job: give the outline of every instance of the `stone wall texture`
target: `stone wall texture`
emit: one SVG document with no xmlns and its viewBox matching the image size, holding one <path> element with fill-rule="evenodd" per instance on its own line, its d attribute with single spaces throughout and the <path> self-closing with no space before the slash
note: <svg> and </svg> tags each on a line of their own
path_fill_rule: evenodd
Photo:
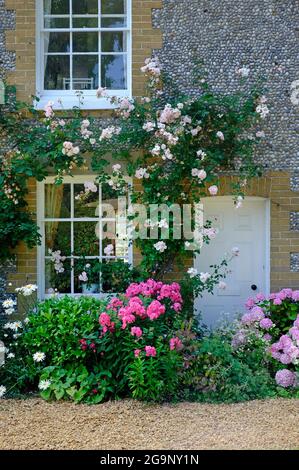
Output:
<svg viewBox="0 0 299 470">
<path fill-rule="evenodd" d="M 256 158 L 267 170 L 264 178 L 253 183 L 249 194 L 266 197 L 271 200 L 271 288 L 276 289 L 287 286 L 296 287 L 299 283 L 299 217 L 299 113 L 299 4 L 297 0 L 132 0 L 133 22 L 133 96 L 143 95 L 144 81 L 139 69 L 145 58 L 153 53 L 158 56 L 164 69 L 180 92 L 196 95 L 200 92 L 193 79 L 194 65 L 200 62 L 213 89 L 225 93 L 236 91 L 240 86 L 240 81 L 235 71 L 244 65 L 250 69 L 248 86 L 265 77 L 265 92 L 271 112 L 261 128 L 266 136 Z M 0 0 L 0 78 L 7 77 L 9 83 L 16 85 L 19 98 L 25 100 L 35 92 L 35 0 Z M 17 251 L 17 273 L 10 276 L 13 288 L 27 280 L 34 282 L 36 278 L 36 249 L 30 252 L 22 245 Z M 36 185 L 30 182 L 29 209 L 36 210 Z M 222 182 L 222 194 L 229 194 L 225 177 Z"/>
</svg>

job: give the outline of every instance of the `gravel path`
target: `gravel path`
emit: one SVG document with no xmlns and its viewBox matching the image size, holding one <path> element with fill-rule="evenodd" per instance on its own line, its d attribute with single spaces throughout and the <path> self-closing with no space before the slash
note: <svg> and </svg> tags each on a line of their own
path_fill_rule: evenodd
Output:
<svg viewBox="0 0 299 470">
<path fill-rule="evenodd" d="M 285 400 L 281 399 L 247 402 L 242 404 L 224 405 L 215 405 L 191 403 L 181 403 L 177 405 L 148 405 L 130 400 L 111 402 L 96 406 L 78 405 L 66 402 L 48 403 L 38 399 L 26 400 L 0 400 L 0 449 L 99 449 L 104 450 L 123 449 L 127 450 L 140 449 L 168 450 L 235 449 L 299 449 L 299 400 Z"/>
</svg>

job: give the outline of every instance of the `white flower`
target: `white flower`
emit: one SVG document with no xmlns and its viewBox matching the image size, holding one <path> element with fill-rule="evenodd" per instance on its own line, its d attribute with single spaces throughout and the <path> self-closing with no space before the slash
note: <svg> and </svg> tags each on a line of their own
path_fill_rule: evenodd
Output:
<svg viewBox="0 0 299 470">
<path fill-rule="evenodd" d="M 198 175 L 197 175 L 200 180 L 204 180 L 207 176 L 207 175 L 206 171 L 202 169 L 203 170 L 199 170 Z"/>
<path fill-rule="evenodd" d="M 222 141 L 224 141 L 225 140 L 224 135 L 221 131 L 218 131 L 216 134 L 217 137 Z"/>
<path fill-rule="evenodd" d="M 7 308 L 9 309 L 5 309 L 4 314 L 9 315 L 13 314 L 15 311 L 15 309 L 13 308 Z"/>
<path fill-rule="evenodd" d="M 201 160 L 202 161 L 205 159 L 206 155 L 206 154 L 203 150 L 199 150 L 198 152 L 197 150 L 197 158 L 198 156 Z"/>
<path fill-rule="evenodd" d="M 189 274 L 190 278 L 194 278 L 198 273 L 197 269 L 193 268 L 189 268 L 187 272 Z"/>
<path fill-rule="evenodd" d="M 15 300 L 11 299 L 6 299 L 2 304 L 3 308 L 6 309 L 12 308 L 18 303 Z"/>
<path fill-rule="evenodd" d="M 240 252 L 240 249 L 237 247 L 233 247 L 231 251 L 233 255 L 234 256 L 238 256 Z"/>
<path fill-rule="evenodd" d="M 114 253 L 114 246 L 111 244 L 107 245 L 104 249 L 104 252 L 106 256 L 112 256 Z"/>
<path fill-rule="evenodd" d="M 225 282 L 221 281 L 220 281 L 218 285 L 218 288 L 223 290 L 226 289 L 227 285 Z"/>
<path fill-rule="evenodd" d="M 41 380 L 38 385 L 38 388 L 43 391 L 48 389 L 51 384 L 51 381 L 47 380 Z"/>
<path fill-rule="evenodd" d="M 167 223 L 166 219 L 160 219 L 162 220 L 158 222 L 158 226 L 159 228 L 163 228 L 168 229 L 169 227 L 168 223 Z"/>
<path fill-rule="evenodd" d="M 248 67 L 244 66 L 242 68 L 238 69 L 236 73 L 242 77 L 248 77 L 250 72 L 250 69 Z"/>
<path fill-rule="evenodd" d="M 240 195 L 239 195 L 236 200 L 235 204 L 235 208 L 238 209 L 241 207 L 242 207 L 244 198 Z"/>
<path fill-rule="evenodd" d="M 118 173 L 121 169 L 121 165 L 120 164 L 116 164 L 112 166 L 112 168 L 113 172 L 114 172 Z"/>
<path fill-rule="evenodd" d="M 147 132 L 151 132 L 153 129 L 154 131 L 155 125 L 153 122 L 149 121 L 145 123 L 144 122 L 143 129 Z"/>
<path fill-rule="evenodd" d="M 37 285 L 33 284 L 29 284 L 24 286 L 23 286 L 19 288 L 16 288 L 15 291 L 23 295 L 24 296 L 30 296 L 33 292 L 37 291 L 38 287 Z"/>
<path fill-rule="evenodd" d="M 211 274 L 209 273 L 200 273 L 200 278 L 201 282 L 205 283 L 211 276 Z"/>
<path fill-rule="evenodd" d="M 45 353 L 41 352 L 37 352 L 33 354 L 33 360 L 36 362 L 42 362 L 45 358 L 46 357 Z"/>
<path fill-rule="evenodd" d="M 5 386 L 1 385 L 0 388 L 0 398 L 2 398 L 5 394 L 7 390 Z"/>
<path fill-rule="evenodd" d="M 22 328 L 22 323 L 20 322 L 11 322 L 4 324 L 3 328 L 6 329 L 11 329 L 13 331 L 17 332 L 18 330 L 18 328 Z"/>
<path fill-rule="evenodd" d="M 91 145 L 94 145 L 96 143 L 96 139 L 92 138 L 89 140 L 89 141 Z"/>
<path fill-rule="evenodd" d="M 135 173 L 135 177 L 138 179 L 144 179 L 142 178 L 148 179 L 150 175 L 148 174 L 150 173 L 148 173 L 146 168 L 139 168 Z"/>
<path fill-rule="evenodd" d="M 15 356 L 15 354 L 13 353 L 9 353 L 7 356 L 8 359 L 16 357 Z"/>
<path fill-rule="evenodd" d="M 88 277 L 86 272 L 84 270 L 78 277 L 79 280 L 83 282 L 87 282 L 88 281 Z"/>
<path fill-rule="evenodd" d="M 91 192 L 96 193 L 98 189 L 94 182 L 92 182 L 88 181 L 84 183 L 84 187 L 85 193 Z"/>
<path fill-rule="evenodd" d="M 167 248 L 167 246 L 165 242 L 161 241 L 160 241 L 155 244 L 154 243 L 154 248 L 161 253 L 163 253 Z"/>
<path fill-rule="evenodd" d="M 183 109 L 184 105 L 183 103 L 179 103 L 178 102 L 177 107 L 179 110 Z"/>
</svg>

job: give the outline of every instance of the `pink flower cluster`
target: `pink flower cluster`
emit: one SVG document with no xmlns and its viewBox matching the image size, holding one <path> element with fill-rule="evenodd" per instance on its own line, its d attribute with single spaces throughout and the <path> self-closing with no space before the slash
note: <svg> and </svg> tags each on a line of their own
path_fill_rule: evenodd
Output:
<svg viewBox="0 0 299 470">
<path fill-rule="evenodd" d="M 111 318 L 106 312 L 102 312 L 104 313 L 101 313 L 99 318 L 99 322 L 102 327 L 102 328 L 104 335 L 107 331 L 114 332 L 115 328 L 115 322 L 113 322 L 112 323 Z"/>
<path fill-rule="evenodd" d="M 277 384 L 282 387 L 286 388 L 290 387 L 295 386 L 296 380 L 296 373 L 293 372 L 287 369 L 281 369 L 276 373 L 275 378 Z"/>
<path fill-rule="evenodd" d="M 256 304 L 265 300 L 272 300 L 274 305 L 281 305 L 283 301 L 287 299 L 295 301 L 299 301 L 299 290 L 293 290 L 289 288 L 286 288 L 281 290 L 282 291 L 275 293 L 271 293 L 267 298 L 265 295 L 261 293 L 257 294 L 255 298 L 249 298 L 245 304 L 247 309 L 249 310 L 253 308 Z"/>
<path fill-rule="evenodd" d="M 170 350 L 178 350 L 178 351 L 182 349 L 183 345 L 182 341 L 177 337 L 174 337 L 169 340 Z"/>
<path fill-rule="evenodd" d="M 171 307 L 177 312 L 181 310 L 183 300 L 180 291 L 180 285 L 176 283 L 168 284 L 163 284 L 163 282 L 159 281 L 158 282 L 152 279 L 150 279 L 145 282 L 138 283 L 132 283 L 126 291 L 126 297 L 129 298 L 135 297 L 140 295 L 146 297 L 155 297 L 159 301 L 166 299 L 169 299 L 172 303 Z M 157 306 L 159 304 L 154 304 Z"/>
<path fill-rule="evenodd" d="M 285 365 L 290 364 L 297 364 L 299 361 L 299 314 L 292 327 L 289 331 L 287 335 L 282 335 L 278 342 L 274 343 L 270 348 L 270 352 L 272 357 L 280 362 Z"/>
</svg>

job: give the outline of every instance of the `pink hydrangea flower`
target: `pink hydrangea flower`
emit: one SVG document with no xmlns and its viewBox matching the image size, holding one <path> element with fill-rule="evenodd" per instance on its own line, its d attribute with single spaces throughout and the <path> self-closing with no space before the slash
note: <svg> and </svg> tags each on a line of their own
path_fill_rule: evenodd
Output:
<svg viewBox="0 0 299 470">
<path fill-rule="evenodd" d="M 131 330 L 131 335 L 133 336 L 137 336 L 135 337 L 140 338 L 142 336 L 143 332 L 141 328 L 139 327 L 132 327 Z"/>
<path fill-rule="evenodd" d="M 297 291 L 293 291 L 292 295 L 292 299 L 295 301 L 299 301 L 299 290 L 295 290 Z"/>
<path fill-rule="evenodd" d="M 295 373 L 287 369 L 282 369 L 277 372 L 275 376 L 276 383 L 280 386 L 286 388 L 294 386 L 296 380 L 296 376 Z"/>
<path fill-rule="evenodd" d="M 149 356 L 154 357 L 155 357 L 157 353 L 156 350 L 156 348 L 151 346 L 145 346 L 145 348 L 146 356 L 151 357 Z"/>
<path fill-rule="evenodd" d="M 264 328 L 262 329 L 268 330 L 274 327 L 274 324 L 271 319 L 267 318 L 265 318 L 261 320 L 259 324 L 261 328 Z"/>
</svg>

